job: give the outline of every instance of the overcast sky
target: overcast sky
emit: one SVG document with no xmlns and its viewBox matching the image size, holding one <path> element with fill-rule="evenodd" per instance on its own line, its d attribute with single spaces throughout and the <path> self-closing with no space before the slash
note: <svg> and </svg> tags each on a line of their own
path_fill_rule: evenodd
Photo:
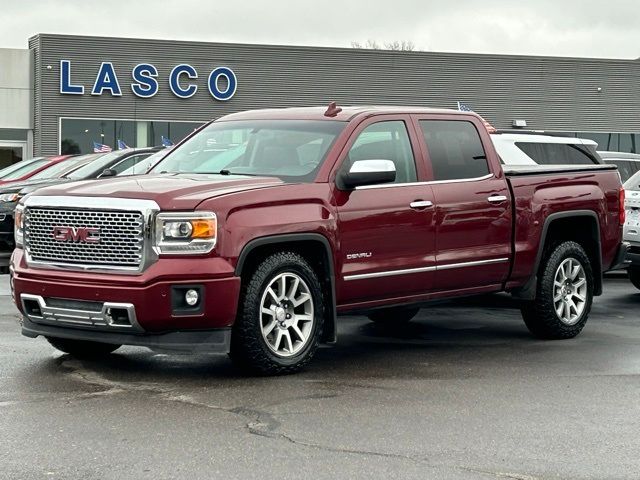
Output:
<svg viewBox="0 0 640 480">
<path fill-rule="evenodd" d="M 418 50 L 624 58 L 640 58 L 640 0 L 338 0 L 169 0 L 1 0 L 0 5 L 0 47 L 25 48 L 29 37 L 37 33 L 60 33 L 231 42 L 312 45 L 350 47 L 352 42 L 407 40 L 413 42 Z"/>
</svg>

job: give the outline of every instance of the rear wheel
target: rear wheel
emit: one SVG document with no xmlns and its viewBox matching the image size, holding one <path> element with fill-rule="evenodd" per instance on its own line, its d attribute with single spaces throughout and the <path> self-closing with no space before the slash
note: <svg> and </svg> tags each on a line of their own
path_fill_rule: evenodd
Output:
<svg viewBox="0 0 640 480">
<path fill-rule="evenodd" d="M 521 312 L 526 325 L 532 334 L 539 338 L 548 339 L 563 339 L 572 338 L 580 333 L 587 321 L 592 304 L 594 279 L 590 261 L 582 246 L 575 242 L 569 241 L 560 244 L 550 251 L 544 258 L 539 274 L 536 296 L 535 300 L 522 305 Z"/>
<path fill-rule="evenodd" d="M 412 320 L 416 316 L 419 311 L 419 307 L 394 307 L 377 310 L 372 312 L 367 315 L 370 320 L 377 324 L 384 325 L 398 325 L 405 324 Z"/>
<path fill-rule="evenodd" d="M 640 289 L 640 267 L 635 266 L 628 268 L 628 272 L 629 278 L 632 284 L 638 289 Z"/>
<path fill-rule="evenodd" d="M 249 372 L 265 375 L 272 375 L 292 373 L 301 369 L 311 360 L 317 348 L 324 318 L 324 303 L 321 285 L 316 272 L 301 255 L 291 252 L 280 252 L 269 256 L 252 271 L 244 283 L 238 315 L 232 333 L 230 356 L 234 362 Z"/>
<path fill-rule="evenodd" d="M 63 352 L 79 358 L 95 358 L 107 355 L 118 349 L 121 345 L 97 342 L 76 340 L 51 337 L 47 337 L 48 342 L 54 347 Z"/>
</svg>

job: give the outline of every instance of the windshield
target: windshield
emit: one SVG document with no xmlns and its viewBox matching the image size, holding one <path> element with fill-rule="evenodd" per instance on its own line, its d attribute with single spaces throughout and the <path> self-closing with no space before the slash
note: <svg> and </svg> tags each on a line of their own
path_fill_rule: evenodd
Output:
<svg viewBox="0 0 640 480">
<path fill-rule="evenodd" d="M 128 150 L 120 150 L 111 152 L 103 155 L 91 162 L 66 175 L 66 178 L 77 180 L 87 179 L 100 173 L 111 165 L 116 159 L 133 150 L 132 148 Z"/>
<path fill-rule="evenodd" d="M 1 179 L 5 181 L 19 179 L 32 172 L 46 165 L 51 161 L 45 158 L 41 158 L 33 161 L 25 165 L 20 168 L 14 170 L 10 173 L 3 176 Z"/>
<path fill-rule="evenodd" d="M 276 120 L 254 120 L 246 121 L 214 122 L 193 136 L 151 170 L 155 173 L 196 173 L 200 174 L 215 173 L 225 170 L 231 174 L 258 176 L 275 176 L 287 181 L 300 182 L 313 180 L 329 149 L 346 124 L 338 121 Z"/>
<path fill-rule="evenodd" d="M 154 165 L 161 159 L 168 154 L 171 149 L 171 147 L 165 149 L 155 153 L 147 158 L 140 161 L 134 165 L 120 173 L 119 176 L 135 175 L 146 174 L 150 167 Z"/>
<path fill-rule="evenodd" d="M 0 179 L 4 178 L 4 176 L 9 174 L 30 164 L 36 161 L 43 160 L 45 157 L 37 157 L 17 162 L 1 170 L 0 171 Z"/>
<path fill-rule="evenodd" d="M 44 170 L 30 177 L 31 180 L 37 180 L 44 179 L 57 178 L 61 176 L 78 165 L 87 161 L 88 157 L 94 156 L 92 155 L 85 155 L 71 158 L 65 161 L 59 162 Z"/>
</svg>

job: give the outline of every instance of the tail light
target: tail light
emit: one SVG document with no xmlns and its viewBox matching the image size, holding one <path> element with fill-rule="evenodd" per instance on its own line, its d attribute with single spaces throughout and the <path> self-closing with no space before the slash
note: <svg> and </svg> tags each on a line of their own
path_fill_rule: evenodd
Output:
<svg viewBox="0 0 640 480">
<path fill-rule="evenodd" d="M 625 192 L 624 188 L 621 187 L 619 191 L 619 223 L 620 225 L 624 225 L 626 220 L 625 199 Z"/>
</svg>

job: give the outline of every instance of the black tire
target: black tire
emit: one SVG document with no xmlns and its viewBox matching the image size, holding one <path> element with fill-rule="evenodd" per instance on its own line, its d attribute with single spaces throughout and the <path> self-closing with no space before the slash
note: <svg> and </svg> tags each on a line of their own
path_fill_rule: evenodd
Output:
<svg viewBox="0 0 640 480">
<path fill-rule="evenodd" d="M 97 358 L 108 355 L 118 349 L 122 345 L 114 344 L 110 344 L 98 342 L 67 339 L 51 337 L 47 337 L 48 342 L 57 349 L 63 352 L 78 358 Z"/>
<path fill-rule="evenodd" d="M 416 316 L 419 311 L 419 307 L 391 307 L 373 311 L 366 316 L 374 323 L 386 326 L 407 324 L 409 322 Z"/>
<path fill-rule="evenodd" d="M 628 275 L 631 282 L 637 289 L 640 289 L 640 267 L 635 266 L 628 268 Z"/>
<path fill-rule="evenodd" d="M 534 336 L 543 339 L 568 339 L 577 336 L 585 326 L 592 305 L 594 286 L 594 277 L 590 261 L 583 247 L 574 241 L 566 241 L 552 248 L 544 255 L 538 275 L 536 297 L 533 301 L 525 303 L 521 308 L 522 316 L 527 327 Z M 554 301 L 554 285 L 556 273 L 563 262 L 569 259 L 577 260 L 583 268 L 586 284 L 586 293 L 584 307 L 581 314 L 570 324 L 561 320 L 555 308 Z"/>
<path fill-rule="evenodd" d="M 294 373 L 306 366 L 316 352 L 321 334 L 325 308 L 322 288 L 316 272 L 301 255 L 291 252 L 279 252 L 271 255 L 263 260 L 244 278 L 237 318 L 232 330 L 230 356 L 233 362 L 248 373 L 262 375 L 278 375 Z M 287 357 L 279 355 L 270 348 L 262 333 L 262 307 L 263 297 L 270 283 L 281 274 L 292 274 L 301 278 L 308 288 L 313 308 L 313 321 L 305 344 L 296 354 Z"/>
</svg>

